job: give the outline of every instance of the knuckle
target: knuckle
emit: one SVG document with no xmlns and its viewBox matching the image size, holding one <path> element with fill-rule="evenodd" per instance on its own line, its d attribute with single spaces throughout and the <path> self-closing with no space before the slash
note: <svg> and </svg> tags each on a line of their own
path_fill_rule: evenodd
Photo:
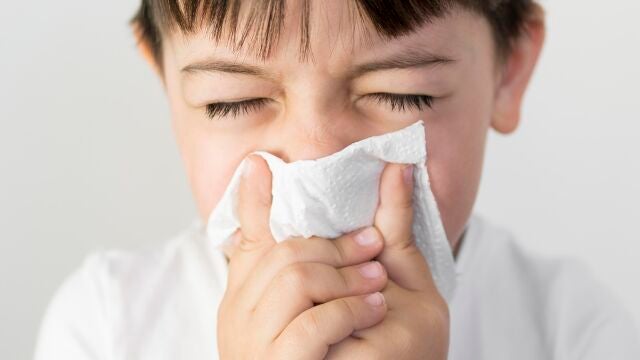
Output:
<svg viewBox="0 0 640 360">
<path fill-rule="evenodd" d="M 415 240 L 415 237 L 411 234 L 410 236 L 403 241 L 398 241 L 392 244 L 392 246 L 395 246 L 396 250 L 400 251 L 404 254 L 412 256 L 417 254 L 421 254 L 420 250 L 418 249 L 417 244 Z"/>
<path fill-rule="evenodd" d="M 332 240 L 324 238 L 318 237 L 313 237 L 308 240 L 318 243 L 322 249 L 327 249 L 324 251 L 327 255 L 325 262 L 333 266 L 341 266 L 348 262 L 348 253 L 344 247 L 338 239 Z"/>
<path fill-rule="evenodd" d="M 411 195 L 407 195 L 399 199 L 397 205 L 396 203 L 397 208 L 402 210 L 411 211 L 413 210 L 413 200 Z"/>
<path fill-rule="evenodd" d="M 345 298 L 341 298 L 336 301 L 336 305 L 341 319 L 344 319 L 352 324 L 354 328 L 358 320 L 358 312 L 354 303 Z"/>
<path fill-rule="evenodd" d="M 289 289 L 295 290 L 299 290 L 303 288 L 310 276 L 309 270 L 304 265 L 299 263 L 295 263 L 288 266 L 282 270 L 278 276 L 279 278 L 279 283 L 283 286 Z"/>
<path fill-rule="evenodd" d="M 233 239 L 233 240 L 241 250 L 252 250 L 254 243 L 258 243 L 255 233 L 249 229 L 243 228 L 242 231 L 238 231 Z"/>
<path fill-rule="evenodd" d="M 333 268 L 333 271 L 337 274 L 336 278 L 339 283 L 338 285 L 343 291 L 347 292 L 353 290 L 356 286 L 349 281 L 348 278 L 344 272 L 337 269 Z"/>
<path fill-rule="evenodd" d="M 321 327 L 321 323 L 320 316 L 317 311 L 307 311 L 305 316 L 301 319 L 300 327 L 304 337 L 310 338 L 314 338 L 315 335 L 319 333 Z"/>
<path fill-rule="evenodd" d="M 334 252 L 335 264 L 333 264 L 337 266 L 345 264 L 349 261 L 349 255 L 347 249 L 344 247 L 342 242 L 338 241 L 330 241 L 326 240 L 330 243 L 330 246 L 334 249 L 333 254 Z"/>
<path fill-rule="evenodd" d="M 269 242 L 263 241 L 263 232 L 259 229 L 250 227 L 246 228 L 243 228 L 241 232 L 238 232 L 232 240 L 237 244 L 237 248 L 245 252 L 249 252 L 261 249 L 261 247 L 269 246 Z"/>
<path fill-rule="evenodd" d="M 303 258 L 303 248 L 299 242 L 294 240 L 287 240 L 276 245 L 275 254 L 274 252 L 275 259 L 278 263 L 285 264 L 290 264 L 294 263 Z"/>
</svg>

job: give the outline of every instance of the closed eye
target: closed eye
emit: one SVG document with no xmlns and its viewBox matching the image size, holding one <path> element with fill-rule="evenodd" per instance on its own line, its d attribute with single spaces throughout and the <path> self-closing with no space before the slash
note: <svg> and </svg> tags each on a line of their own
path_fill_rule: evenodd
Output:
<svg viewBox="0 0 640 360">
<path fill-rule="evenodd" d="M 218 117 L 224 117 L 228 115 L 232 117 L 236 117 L 239 115 L 245 115 L 252 111 L 258 110 L 271 100 L 267 98 L 254 98 L 245 100 L 233 102 L 219 102 L 206 105 L 206 110 L 207 116 L 211 119 Z"/>
<path fill-rule="evenodd" d="M 428 95 L 410 94 L 400 94 L 384 93 L 380 92 L 365 95 L 372 99 L 377 103 L 390 106 L 392 111 L 400 111 L 417 110 L 421 111 L 425 108 L 432 108 L 434 98 Z M 253 111 L 259 110 L 271 100 L 267 98 L 253 98 L 245 100 L 232 102 L 219 102 L 206 105 L 206 110 L 207 116 L 211 119 L 218 117 L 230 116 L 235 118 L 240 115 L 245 115 Z"/>
<path fill-rule="evenodd" d="M 385 93 L 379 92 L 381 93 L 374 93 L 366 95 L 378 103 L 383 103 L 391 107 L 391 111 L 398 111 L 417 110 L 422 111 L 425 107 L 432 108 L 434 98 L 428 95 L 410 94 L 399 94 Z"/>
</svg>

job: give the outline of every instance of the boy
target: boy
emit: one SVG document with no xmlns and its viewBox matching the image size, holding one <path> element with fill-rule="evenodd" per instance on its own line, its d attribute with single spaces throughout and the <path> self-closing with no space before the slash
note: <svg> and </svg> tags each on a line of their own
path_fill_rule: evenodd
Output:
<svg viewBox="0 0 640 360">
<path fill-rule="evenodd" d="M 177 238 L 151 254 L 101 253 L 90 256 L 79 270 L 67 280 L 54 299 L 45 318 L 36 355 L 38 359 L 214 359 L 275 358 L 524 359 L 640 359 L 633 325 L 619 306 L 577 265 L 538 259 L 524 252 L 506 233 L 471 215 L 479 182 L 486 134 L 490 128 L 507 134 L 517 127 L 522 99 L 544 41 L 544 15 L 539 5 L 527 0 L 317 1 L 241 0 L 144 0 L 134 22 L 141 52 L 162 79 L 171 105 L 173 126 L 201 218 Z M 240 228 L 232 245 L 220 251 L 203 234 L 203 223 L 220 199 L 239 163 L 252 151 L 265 150 L 289 162 L 326 157 L 359 140 L 403 128 L 419 119 L 426 119 L 431 184 L 460 275 L 454 299 L 448 305 L 435 288 L 427 264 L 412 241 L 412 168 L 392 163 L 385 168 L 380 184 L 380 205 L 372 227 L 331 239 L 292 239 L 276 244 L 268 226 L 271 199 L 269 169 L 260 157 L 251 156 L 240 189 Z"/>
</svg>

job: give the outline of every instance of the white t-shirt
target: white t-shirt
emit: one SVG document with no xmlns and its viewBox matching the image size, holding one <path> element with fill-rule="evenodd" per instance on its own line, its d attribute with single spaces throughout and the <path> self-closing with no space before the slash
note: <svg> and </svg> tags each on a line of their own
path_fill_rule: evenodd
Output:
<svg viewBox="0 0 640 360">
<path fill-rule="evenodd" d="M 224 254 L 207 241 L 201 221 L 196 219 L 189 228 L 159 249 L 142 253 L 111 251 L 92 254 L 60 287 L 49 306 L 41 327 L 35 356 L 36 360 L 125 359 L 152 360 L 184 359 L 191 360 L 217 359 L 216 340 L 217 308 L 225 290 L 227 274 L 227 265 Z M 529 254 L 507 233 L 476 217 L 471 217 L 463 244 L 456 262 L 459 274 L 458 288 L 450 308 L 451 315 L 450 360 L 547 359 L 580 360 L 601 359 L 640 359 L 640 340 L 631 317 L 607 289 L 597 282 L 584 266 L 574 261 L 547 259 Z"/>
</svg>

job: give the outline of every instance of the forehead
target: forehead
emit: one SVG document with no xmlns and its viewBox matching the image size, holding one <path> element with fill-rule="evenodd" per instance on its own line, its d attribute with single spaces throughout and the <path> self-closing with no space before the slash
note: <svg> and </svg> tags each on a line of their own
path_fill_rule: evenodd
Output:
<svg viewBox="0 0 640 360">
<path fill-rule="evenodd" d="M 487 24 L 483 17 L 456 7 L 409 30 L 395 36 L 389 36 L 376 29 L 376 24 L 369 19 L 364 19 L 350 1 L 335 0 L 305 2 L 310 6 L 305 10 L 303 1 L 286 1 L 285 13 L 277 35 L 265 38 L 266 28 L 262 27 L 251 29 L 251 10 L 245 7 L 241 8 L 237 29 L 234 34 L 229 26 L 222 28 L 218 39 L 213 35 L 211 27 L 201 26 L 190 32 L 173 31 L 164 36 L 179 63 L 209 56 L 214 56 L 240 62 L 261 63 L 291 62 L 295 58 L 301 63 L 321 63 L 349 61 L 354 58 L 364 58 L 389 55 L 407 48 L 426 47 L 428 51 L 447 57 L 456 57 L 477 40 L 476 34 L 482 35 Z M 268 57 L 261 57 L 258 51 L 263 41 L 272 41 L 273 47 Z M 306 12 L 308 17 L 304 18 Z"/>
<path fill-rule="evenodd" d="M 365 43 L 372 37 L 393 38 L 415 30 L 420 26 L 446 14 L 452 9 L 457 7 L 457 2 L 449 0 L 425 0 L 417 1 L 395 0 L 294 0 L 178 0 L 157 0 L 150 13 L 165 38 L 176 31 L 189 36 L 205 31 L 217 42 L 224 42 L 236 52 L 244 52 L 265 59 L 271 55 L 271 51 L 284 41 L 288 43 L 297 41 L 301 58 L 305 58 L 311 49 L 311 43 L 318 34 L 323 39 L 331 39 L 331 34 L 339 33 L 338 41 L 360 44 Z"/>
</svg>

